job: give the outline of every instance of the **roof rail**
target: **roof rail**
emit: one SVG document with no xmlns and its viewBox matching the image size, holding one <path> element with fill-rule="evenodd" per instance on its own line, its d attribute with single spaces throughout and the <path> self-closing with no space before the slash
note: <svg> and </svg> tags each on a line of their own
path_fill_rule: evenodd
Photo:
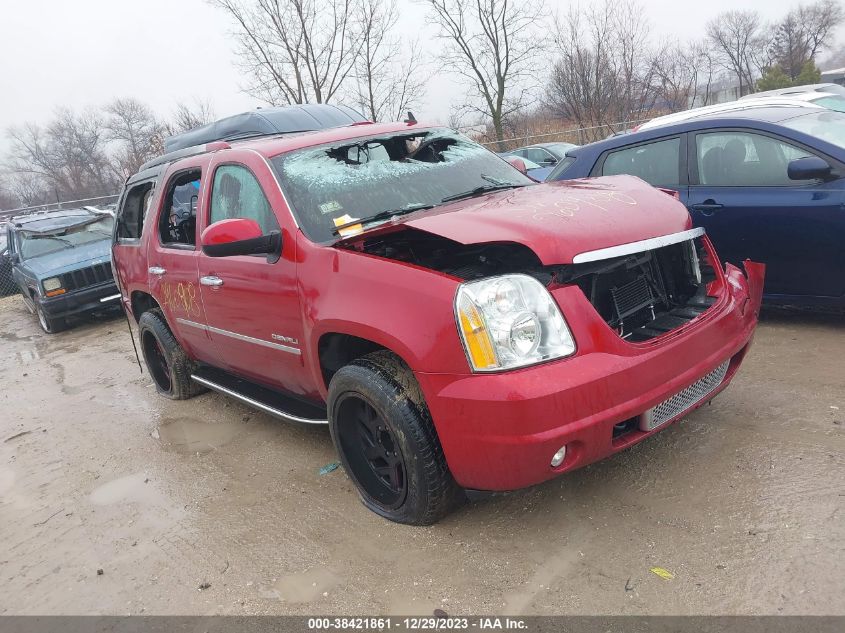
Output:
<svg viewBox="0 0 845 633">
<path fill-rule="evenodd" d="M 230 149 L 231 147 L 227 142 L 216 141 L 205 144 L 193 146 L 167 153 L 152 159 L 141 165 L 136 173 L 140 173 L 148 169 L 184 158 L 224 149 Z"/>
</svg>

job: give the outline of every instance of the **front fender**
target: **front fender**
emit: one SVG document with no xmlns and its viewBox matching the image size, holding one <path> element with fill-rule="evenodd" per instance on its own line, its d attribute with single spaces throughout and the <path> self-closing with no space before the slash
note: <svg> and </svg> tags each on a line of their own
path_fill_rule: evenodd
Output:
<svg viewBox="0 0 845 633">
<path fill-rule="evenodd" d="M 469 369 L 455 323 L 453 303 L 459 280 L 449 276 L 408 264 L 339 248 L 328 248 L 305 244 L 300 255 L 307 263 L 300 263 L 298 273 L 306 354 L 311 373 L 322 390 L 318 342 L 327 333 L 345 334 L 372 341 L 396 353 L 415 371 L 433 372 L 468 373 Z"/>
</svg>

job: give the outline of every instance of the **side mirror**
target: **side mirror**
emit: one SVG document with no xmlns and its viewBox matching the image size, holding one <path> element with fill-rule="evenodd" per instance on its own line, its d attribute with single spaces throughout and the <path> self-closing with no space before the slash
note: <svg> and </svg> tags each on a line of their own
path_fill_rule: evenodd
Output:
<svg viewBox="0 0 845 633">
<path fill-rule="evenodd" d="M 211 257 L 225 257 L 239 255 L 268 255 L 268 261 L 277 261 L 281 253 L 282 238 L 280 232 L 273 232 L 267 235 L 262 235 L 262 229 L 256 221 L 244 218 L 233 218 L 219 221 L 209 226 L 202 232 L 201 239 L 203 253 Z"/>
<path fill-rule="evenodd" d="M 830 164 L 822 158 L 815 156 L 809 156 L 790 161 L 788 165 L 788 177 L 792 180 L 816 180 L 814 179 L 829 180 L 832 176 L 832 168 Z"/>
<path fill-rule="evenodd" d="M 505 160 L 524 175 L 527 175 L 527 170 L 526 166 L 524 162 L 520 157 L 514 156 L 505 156 Z"/>
<path fill-rule="evenodd" d="M 21 261 L 20 255 L 17 253 L 12 253 L 9 255 L 9 259 L 12 264 L 15 265 L 19 264 Z"/>
</svg>

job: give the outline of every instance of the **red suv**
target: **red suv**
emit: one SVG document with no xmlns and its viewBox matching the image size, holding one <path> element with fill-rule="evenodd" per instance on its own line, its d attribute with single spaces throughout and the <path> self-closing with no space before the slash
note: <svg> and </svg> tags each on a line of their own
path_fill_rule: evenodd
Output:
<svg viewBox="0 0 845 633">
<path fill-rule="evenodd" d="M 216 141 L 163 156 L 127 181 L 118 211 L 112 258 L 125 307 L 138 324 L 141 351 L 159 393 L 180 400 L 210 387 L 291 422 L 327 424 L 343 465 L 368 508 L 393 521 L 427 525 L 446 515 L 467 489 L 501 491 L 530 486 L 611 455 L 666 427 L 725 388 L 737 370 L 752 340 L 761 296 L 764 266 L 748 262 L 744 273 L 729 264 L 724 270 L 702 229 L 693 229 L 685 207 L 670 195 L 627 176 L 538 185 L 500 157 L 451 130 L 411 123 L 357 124 L 305 133 L 286 133 L 237 141 Z"/>
</svg>

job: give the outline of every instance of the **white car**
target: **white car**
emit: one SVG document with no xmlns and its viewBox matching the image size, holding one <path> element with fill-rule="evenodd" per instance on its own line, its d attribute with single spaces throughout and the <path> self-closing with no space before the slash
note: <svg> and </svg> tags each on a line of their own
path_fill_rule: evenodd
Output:
<svg viewBox="0 0 845 633">
<path fill-rule="evenodd" d="M 763 97 L 780 96 L 790 97 L 808 93 L 824 93 L 842 96 L 845 96 L 845 87 L 834 83 L 819 83 L 771 90 L 753 93 L 742 97 L 742 99 L 747 99 Z"/>
<path fill-rule="evenodd" d="M 754 99 L 741 100 L 709 106 L 700 107 L 655 118 L 637 127 L 634 131 L 642 131 L 657 127 L 679 123 L 703 117 L 751 109 L 785 107 L 793 108 L 797 107 L 815 109 L 823 109 L 822 106 L 805 99 L 796 98 L 791 95 L 787 97 L 762 97 Z"/>
<path fill-rule="evenodd" d="M 749 94 L 741 98 L 741 102 L 758 102 L 762 99 L 773 98 L 788 98 L 814 104 L 832 110 L 845 113 L 845 88 L 836 84 L 816 84 L 786 88 Z"/>
</svg>

